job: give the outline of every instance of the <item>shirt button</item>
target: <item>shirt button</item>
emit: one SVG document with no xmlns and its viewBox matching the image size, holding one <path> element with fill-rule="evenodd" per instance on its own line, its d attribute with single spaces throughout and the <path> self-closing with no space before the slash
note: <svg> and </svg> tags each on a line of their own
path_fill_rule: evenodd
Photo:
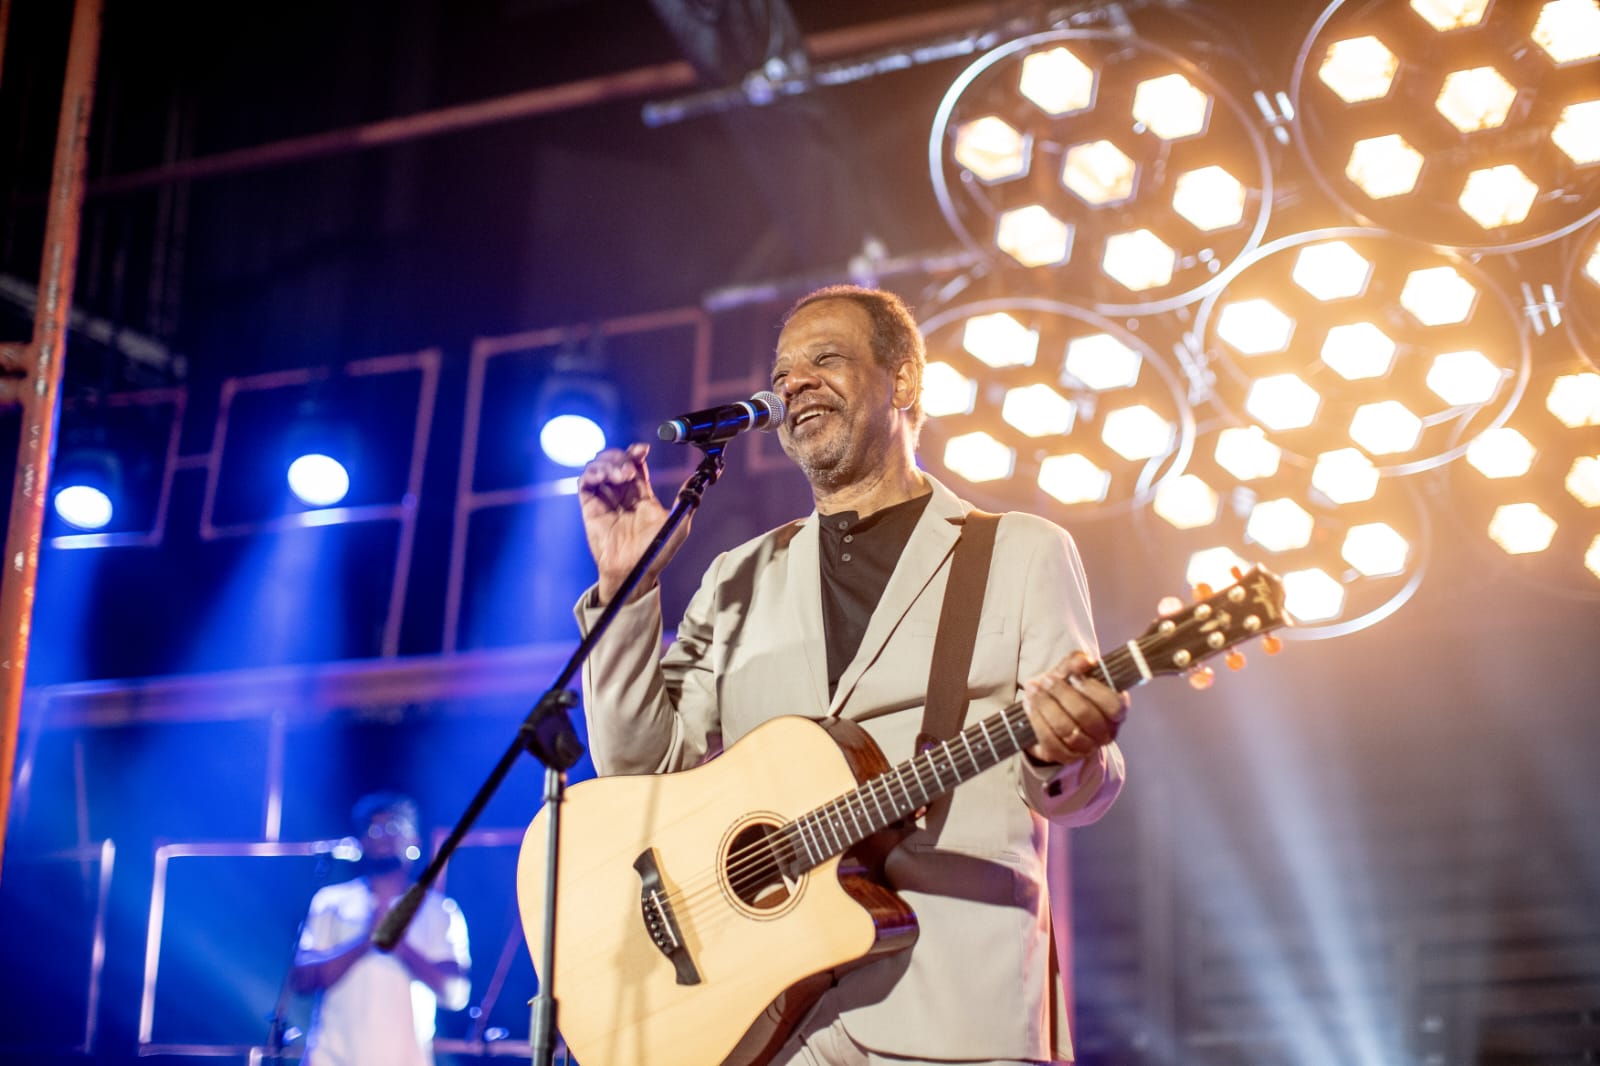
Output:
<svg viewBox="0 0 1600 1066">
<path fill-rule="evenodd" d="M 842 520 L 837 523 L 837 528 L 842 530 L 848 528 L 848 521 Z"/>
<path fill-rule="evenodd" d="M 853 542 L 853 535 L 848 534 L 843 537 L 843 541 L 846 543 L 850 543 Z"/>
<path fill-rule="evenodd" d="M 851 561 L 852 555 L 847 552 L 842 555 L 842 561 L 847 562 Z"/>
</svg>

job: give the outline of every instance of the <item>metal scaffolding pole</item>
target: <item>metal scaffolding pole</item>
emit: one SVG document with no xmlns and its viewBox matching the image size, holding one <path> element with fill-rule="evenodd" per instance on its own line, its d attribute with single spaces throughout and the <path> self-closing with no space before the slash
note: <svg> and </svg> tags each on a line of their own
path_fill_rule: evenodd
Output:
<svg viewBox="0 0 1600 1066">
<path fill-rule="evenodd" d="M 62 365 L 77 259 L 89 124 L 101 30 L 102 0 L 77 0 L 73 18 L 55 154 L 33 334 L 22 361 L 25 376 L 17 393 L 22 406 L 22 425 L 0 586 L 0 631 L 5 641 L 0 660 L 0 854 L 3 859 L 36 584 L 37 567 L 62 379 Z"/>
</svg>

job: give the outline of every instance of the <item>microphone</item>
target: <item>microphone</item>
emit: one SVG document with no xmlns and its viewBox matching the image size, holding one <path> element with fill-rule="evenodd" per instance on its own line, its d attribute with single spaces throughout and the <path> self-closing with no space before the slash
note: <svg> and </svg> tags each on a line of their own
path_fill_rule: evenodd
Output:
<svg viewBox="0 0 1600 1066">
<path fill-rule="evenodd" d="M 658 437 L 663 441 L 682 444 L 707 444 L 725 441 L 746 430 L 755 429 L 770 432 L 783 422 L 786 410 L 784 401 L 772 391 L 761 391 L 750 399 L 686 414 L 659 424 Z"/>
<path fill-rule="evenodd" d="M 363 852 L 359 841 L 353 837 L 313 841 L 310 846 L 311 854 L 326 855 L 337 861 L 356 862 L 362 858 Z"/>
</svg>

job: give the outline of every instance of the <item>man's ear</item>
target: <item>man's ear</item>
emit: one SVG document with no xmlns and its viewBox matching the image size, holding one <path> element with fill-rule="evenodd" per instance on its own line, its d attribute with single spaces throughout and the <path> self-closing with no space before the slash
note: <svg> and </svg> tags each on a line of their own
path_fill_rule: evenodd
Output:
<svg viewBox="0 0 1600 1066">
<path fill-rule="evenodd" d="M 907 410 L 914 406 L 920 394 L 921 383 L 919 370 L 914 360 L 906 359 L 896 366 L 894 373 L 893 404 L 897 409 Z"/>
</svg>

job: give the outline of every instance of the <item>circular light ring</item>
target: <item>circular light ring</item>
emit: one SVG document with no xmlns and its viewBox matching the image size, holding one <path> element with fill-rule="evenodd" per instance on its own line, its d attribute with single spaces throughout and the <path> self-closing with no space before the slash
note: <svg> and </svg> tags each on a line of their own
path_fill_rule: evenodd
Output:
<svg viewBox="0 0 1600 1066">
<path fill-rule="evenodd" d="M 974 409 L 927 420 L 921 452 L 923 463 L 937 474 L 973 484 L 945 466 L 944 446 L 950 441 L 978 431 L 992 435 L 1015 453 L 1010 477 L 973 485 L 972 496 L 987 496 L 997 504 L 1047 514 L 1070 514 L 1075 523 L 1127 514 L 1149 502 L 1163 483 L 1180 475 L 1192 452 L 1195 429 L 1183 374 L 1139 335 L 1092 312 L 1047 299 L 999 297 L 942 309 L 922 324 L 930 363 L 942 362 L 978 384 Z M 1038 332 L 1037 357 L 1030 363 L 995 368 L 984 364 L 961 345 L 965 323 L 974 317 L 1006 313 Z M 1068 345 L 1083 338 L 1106 336 L 1139 356 L 1138 378 L 1130 385 L 1096 390 L 1066 373 Z M 1074 414 L 1065 433 L 1034 436 L 1001 418 L 1008 393 L 1045 384 L 1073 403 Z M 1107 416 L 1143 405 L 1162 417 L 1172 429 L 1166 448 L 1152 458 L 1125 458 L 1102 439 Z M 1045 460 L 1070 454 L 1093 454 L 1095 464 L 1112 475 L 1101 498 L 1068 504 L 1039 487 L 1038 478 Z"/>
<path fill-rule="evenodd" d="M 1600 164 L 1575 162 L 1551 137 L 1566 105 L 1600 98 L 1600 57 L 1559 65 L 1532 42 L 1531 34 L 1542 3 L 1494 2 L 1478 23 L 1440 33 L 1403 0 L 1334 0 L 1317 20 L 1297 55 L 1289 87 L 1297 145 L 1316 181 L 1363 224 L 1380 226 L 1425 242 L 1451 248 L 1508 253 L 1558 239 L 1600 216 Z M 1398 71 L 1382 98 L 1348 104 L 1318 76 L 1321 65 L 1334 43 L 1366 36 L 1374 36 L 1399 58 Z M 1446 75 L 1490 66 L 1518 91 L 1506 121 L 1464 134 L 1437 109 Z M 1523 220 L 1488 231 L 1470 217 L 1460 202 L 1473 172 L 1513 164 L 1540 188 Z M 1397 134 L 1410 145 L 1420 166 L 1411 191 L 1374 198 L 1346 174 L 1357 144 Z M 1393 175 L 1395 163 L 1379 170 Z"/>
<path fill-rule="evenodd" d="M 1484 270 L 1452 253 L 1424 246 L 1379 230 L 1342 228 L 1305 232 L 1278 239 L 1250 254 L 1228 273 L 1224 289 L 1208 297 L 1199 308 L 1193 335 L 1214 370 L 1216 400 L 1238 419 L 1261 421 L 1247 410 L 1248 390 L 1255 379 L 1294 374 L 1316 391 L 1321 399 L 1313 420 L 1305 427 L 1268 429 L 1270 440 L 1301 458 L 1352 444 L 1347 433 L 1360 407 L 1398 399 L 1424 422 L 1419 445 L 1402 453 L 1371 456 L 1383 472 L 1410 475 L 1437 467 L 1462 455 L 1475 435 L 1503 424 L 1525 393 L 1532 363 L 1525 321 L 1503 289 Z M 1301 249 L 1342 242 L 1372 265 L 1362 295 L 1325 302 L 1295 283 L 1290 275 Z M 1469 350 L 1485 352 L 1505 375 L 1494 397 L 1484 406 L 1453 408 L 1426 386 L 1429 369 L 1438 355 Z M 1474 291 L 1470 312 L 1462 321 L 1427 326 L 1400 303 L 1409 278 L 1421 270 L 1446 270 Z M 1373 323 L 1396 347 L 1386 372 L 1348 379 L 1323 360 L 1323 349 L 1332 328 L 1360 323 Z M 1283 349 L 1247 355 L 1218 334 L 1219 320 L 1228 307 L 1263 299 L 1295 323 Z"/>
<path fill-rule="evenodd" d="M 929 141 L 929 166 L 936 199 L 953 232 L 979 255 L 1009 270 L 1029 270 L 997 247 L 995 237 L 1001 216 L 1037 204 L 1071 228 L 1068 251 L 1060 261 L 1030 269 L 1050 269 L 1052 290 L 1069 294 L 1100 313 L 1120 316 L 1159 313 L 1191 303 L 1214 289 L 1225 267 L 1259 244 L 1267 228 L 1274 185 L 1266 143 L 1256 117 L 1218 82 L 1182 55 L 1122 33 L 1057 29 L 1011 41 L 983 55 L 959 75 L 939 105 Z M 1017 88 L 1025 57 L 1062 46 L 1097 70 L 1090 106 L 1053 117 L 1023 96 Z M 952 156 L 957 133 L 964 125 L 994 114 L 1025 135 L 1029 161 L 1013 180 L 984 181 L 970 175 Z M 1176 72 L 1210 98 L 1205 127 L 1199 134 L 1164 139 L 1132 117 L 1137 86 Z M 1135 164 L 1131 196 L 1093 205 L 1063 180 L 1068 152 L 1107 141 Z M 1247 199 L 1237 221 L 1216 223 L 1207 231 L 1175 207 L 1174 195 L 1183 176 L 1222 164 L 1243 187 Z M 1149 287 L 1135 290 L 1104 269 L 1109 238 L 1148 229 L 1174 251 L 1170 278 L 1163 269 L 1133 283 Z"/>
</svg>

